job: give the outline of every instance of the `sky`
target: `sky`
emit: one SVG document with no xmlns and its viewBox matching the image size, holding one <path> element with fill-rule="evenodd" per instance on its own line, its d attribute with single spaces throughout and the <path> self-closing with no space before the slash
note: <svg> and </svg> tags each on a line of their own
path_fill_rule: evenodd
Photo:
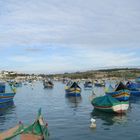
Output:
<svg viewBox="0 0 140 140">
<path fill-rule="evenodd" d="M 32 73 L 58 73 L 69 72 L 82 71 L 106 68 L 123 67 L 140 67 L 140 54 L 139 56 L 140 48 L 140 7 L 139 9 L 140 1 L 138 0 L 64 0 L 0 0 L 0 53 L 1 51 L 0 60 L 0 70 L 5 70 Z"/>
</svg>

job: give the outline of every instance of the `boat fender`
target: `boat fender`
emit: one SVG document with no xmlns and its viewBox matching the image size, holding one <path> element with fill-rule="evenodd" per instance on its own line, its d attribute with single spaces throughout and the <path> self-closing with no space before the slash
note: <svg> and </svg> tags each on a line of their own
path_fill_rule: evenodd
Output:
<svg viewBox="0 0 140 140">
<path fill-rule="evenodd" d="M 90 128 L 96 128 L 96 120 L 92 118 L 91 117 L 90 123 L 91 121 Z"/>
</svg>

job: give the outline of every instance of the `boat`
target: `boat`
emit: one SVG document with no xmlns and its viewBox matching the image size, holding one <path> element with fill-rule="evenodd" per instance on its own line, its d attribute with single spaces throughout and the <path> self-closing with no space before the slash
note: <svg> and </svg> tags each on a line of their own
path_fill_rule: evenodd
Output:
<svg viewBox="0 0 140 140">
<path fill-rule="evenodd" d="M 67 84 L 68 80 L 67 78 L 63 78 L 62 81 L 63 84 Z"/>
<path fill-rule="evenodd" d="M 114 92 L 115 89 L 110 83 L 108 87 L 105 87 L 105 92 Z"/>
<path fill-rule="evenodd" d="M 115 87 L 114 91 L 109 92 L 111 91 L 106 91 L 106 95 L 109 95 L 115 98 L 120 101 L 128 101 L 130 96 L 130 92 L 125 85 L 121 82 L 117 85 L 116 84 L 116 89 Z"/>
<path fill-rule="evenodd" d="M 129 104 L 129 102 L 127 101 L 119 101 L 111 96 L 103 95 L 105 96 L 95 97 L 91 102 L 91 103 L 94 107 L 94 108 L 99 110 L 102 111 L 106 112 L 119 113 L 124 113 L 128 110 Z"/>
<path fill-rule="evenodd" d="M 41 109 L 39 109 L 37 118 L 32 124 L 27 126 L 25 125 L 21 122 L 19 122 L 19 124 L 12 128 L 11 128 L 8 130 L 2 133 L 0 133 L 0 140 L 16 140 L 14 139 L 19 140 L 47 140 L 49 136 L 48 125 L 49 124 L 44 124 L 44 122 L 43 118 L 41 114 Z"/>
<path fill-rule="evenodd" d="M 0 82 L 0 104 L 9 102 L 13 101 L 13 99 L 16 93 L 16 88 L 9 84 L 10 83 Z"/>
<path fill-rule="evenodd" d="M 130 90 L 130 94 L 133 96 L 140 96 L 140 89 L 137 83 L 132 82 L 128 81 L 126 84 L 126 87 Z"/>
<path fill-rule="evenodd" d="M 52 81 L 50 80 L 44 80 L 43 83 L 44 88 L 53 88 L 54 85 Z"/>
<path fill-rule="evenodd" d="M 22 87 L 22 82 L 15 82 L 14 85 L 14 87 L 19 88 L 17 87 Z"/>
<path fill-rule="evenodd" d="M 105 82 L 103 81 L 95 80 L 94 82 L 94 86 L 97 87 L 105 87 Z"/>
<path fill-rule="evenodd" d="M 93 87 L 93 83 L 90 81 L 85 81 L 84 85 L 84 89 L 92 89 Z"/>
<path fill-rule="evenodd" d="M 140 90 L 130 90 L 130 94 L 133 96 L 140 96 Z"/>
<path fill-rule="evenodd" d="M 134 90 L 139 88 L 137 84 L 137 83 L 129 81 L 126 83 L 126 87 L 129 89 Z"/>
<path fill-rule="evenodd" d="M 73 82 L 72 81 L 68 82 L 65 88 L 66 94 L 66 96 L 81 96 L 81 87 L 79 86 L 77 82 Z"/>
<path fill-rule="evenodd" d="M 8 101 L 10 102 L 2 103 L 0 105 L 0 116 L 2 111 L 7 109 L 10 108 L 14 108 L 15 107 L 14 102 L 15 101 Z"/>
<path fill-rule="evenodd" d="M 22 82 L 20 81 L 8 80 L 10 81 L 6 81 L 11 85 L 15 87 L 15 88 L 22 87 Z"/>
</svg>

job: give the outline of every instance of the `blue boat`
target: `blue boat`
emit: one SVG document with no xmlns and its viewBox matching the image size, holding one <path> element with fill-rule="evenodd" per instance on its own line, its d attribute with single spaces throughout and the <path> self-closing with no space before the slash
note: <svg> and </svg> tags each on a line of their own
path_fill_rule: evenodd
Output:
<svg viewBox="0 0 140 140">
<path fill-rule="evenodd" d="M 126 87 L 130 90 L 130 94 L 134 96 L 140 96 L 140 91 L 139 84 L 138 83 L 130 82 L 131 81 L 127 82 Z"/>
<path fill-rule="evenodd" d="M 126 84 L 127 88 L 132 89 L 140 89 L 140 83 L 139 83 L 128 81 Z"/>
<path fill-rule="evenodd" d="M 106 95 L 109 95 L 115 98 L 120 101 L 128 101 L 130 97 L 130 92 L 125 85 L 121 82 L 116 86 L 116 89 L 114 91 L 110 92 L 106 92 Z"/>
<path fill-rule="evenodd" d="M 97 87 L 105 87 L 105 81 L 101 81 L 95 80 L 94 82 L 94 86 Z"/>
<path fill-rule="evenodd" d="M 136 90 L 138 91 L 134 90 L 134 92 L 132 89 L 130 92 L 131 95 L 136 96 L 140 96 L 140 90 Z"/>
<path fill-rule="evenodd" d="M 106 95 L 110 95 L 120 101 L 128 101 L 130 96 L 130 91 L 128 90 L 122 89 L 124 90 L 122 90 L 111 92 L 108 93 L 107 91 Z"/>
<path fill-rule="evenodd" d="M 0 106 L 0 116 L 3 112 L 4 113 L 5 110 L 9 108 L 14 108 L 15 107 L 13 99 L 12 101 L 4 103 L 1 103 Z"/>
<path fill-rule="evenodd" d="M 50 80 L 44 80 L 43 83 L 44 88 L 53 88 L 54 86 L 53 82 Z"/>
<path fill-rule="evenodd" d="M 81 96 L 81 89 L 79 85 L 75 82 L 68 82 L 68 83 L 65 88 L 66 94 L 66 96 Z"/>
<path fill-rule="evenodd" d="M 16 92 L 15 88 L 11 85 L 10 84 L 1 82 L 0 85 L 0 104 L 9 102 L 13 101 L 14 95 L 15 97 Z"/>
<path fill-rule="evenodd" d="M 93 87 L 93 83 L 90 81 L 85 81 L 84 85 L 84 89 L 92 89 Z"/>
</svg>

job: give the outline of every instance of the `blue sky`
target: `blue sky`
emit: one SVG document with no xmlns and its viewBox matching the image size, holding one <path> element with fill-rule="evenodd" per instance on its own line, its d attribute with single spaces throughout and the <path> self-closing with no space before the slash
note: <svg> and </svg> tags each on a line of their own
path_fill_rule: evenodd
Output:
<svg viewBox="0 0 140 140">
<path fill-rule="evenodd" d="M 56 73 L 80 71 L 102 68 L 123 67 L 139 67 L 140 58 L 139 54 L 140 48 L 140 7 L 139 9 L 140 1 L 138 0 L 116 0 L 118 1 L 110 0 L 40 0 L 0 0 L 0 53 L 1 51 L 0 60 L 0 70 L 12 70 L 20 72 L 49 73 Z"/>
</svg>

